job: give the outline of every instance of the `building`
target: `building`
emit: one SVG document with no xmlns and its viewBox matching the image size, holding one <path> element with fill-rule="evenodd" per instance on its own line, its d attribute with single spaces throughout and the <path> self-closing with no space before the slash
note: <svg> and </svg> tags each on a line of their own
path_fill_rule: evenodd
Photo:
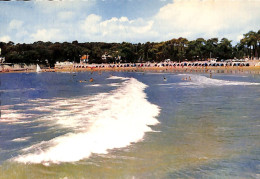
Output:
<svg viewBox="0 0 260 179">
<path fill-rule="evenodd" d="M 213 58 L 209 58 L 207 61 L 211 63 L 216 63 L 217 61 L 217 59 Z"/>
<path fill-rule="evenodd" d="M 106 62 L 108 60 L 112 58 L 111 54 L 110 56 L 106 51 L 105 54 L 104 53 L 101 57 L 102 60 Z"/>
<path fill-rule="evenodd" d="M 165 59 L 164 62 L 166 63 L 170 63 L 172 61 L 169 59 Z"/>
<path fill-rule="evenodd" d="M 88 63 L 88 61 L 89 55 L 87 54 L 88 55 L 83 55 L 80 59 L 80 63 Z"/>
<path fill-rule="evenodd" d="M 5 57 L 0 57 L 0 63 L 4 63 L 5 61 Z"/>
<path fill-rule="evenodd" d="M 64 62 L 56 62 L 55 64 L 55 68 L 61 69 L 66 68 L 72 68 L 73 67 L 73 63 L 71 62 L 66 61 Z"/>
</svg>

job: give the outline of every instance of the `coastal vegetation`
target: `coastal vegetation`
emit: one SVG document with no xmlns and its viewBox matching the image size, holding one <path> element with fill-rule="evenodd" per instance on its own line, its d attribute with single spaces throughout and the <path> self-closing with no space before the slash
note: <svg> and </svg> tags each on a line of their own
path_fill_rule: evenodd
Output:
<svg viewBox="0 0 260 179">
<path fill-rule="evenodd" d="M 237 45 L 232 46 L 232 41 L 226 38 L 219 39 L 217 38 L 212 38 L 208 39 L 200 38 L 190 41 L 183 37 L 162 42 L 153 42 L 139 43 L 135 44 L 126 42 L 118 43 L 90 42 L 80 43 L 77 41 L 60 43 L 55 41 L 55 43 L 38 41 L 31 44 L 15 44 L 11 41 L 7 43 L 0 42 L 0 47 L 2 50 L 1 56 L 5 57 L 5 62 L 9 63 L 46 64 L 53 66 L 58 61 L 64 61 L 79 62 L 81 57 L 84 55 L 89 55 L 89 63 L 106 63 L 129 62 L 135 63 L 136 62 L 159 62 L 169 58 L 173 61 L 183 61 L 204 60 L 209 58 L 226 59 L 238 58 L 237 59 L 248 57 L 249 58 L 259 57 L 260 53 L 260 29 L 257 32 L 251 31 L 243 35 L 243 37 Z M 102 58 L 102 54 L 109 54 L 108 58 Z"/>
</svg>

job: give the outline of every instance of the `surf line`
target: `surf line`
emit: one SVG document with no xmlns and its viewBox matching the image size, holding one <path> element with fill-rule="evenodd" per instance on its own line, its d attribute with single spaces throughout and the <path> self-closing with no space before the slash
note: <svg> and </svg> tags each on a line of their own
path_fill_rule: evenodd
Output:
<svg viewBox="0 0 260 179">
<path fill-rule="evenodd" d="M 101 154 L 107 154 L 109 149 L 122 148 L 142 140 L 146 132 L 152 131 L 150 125 L 155 125 L 160 122 L 156 119 L 160 112 L 160 107 L 149 102 L 144 91 L 147 86 L 134 78 L 126 78 L 120 87 L 112 91 L 90 97 L 82 97 L 81 99 L 77 99 L 78 103 L 75 105 L 80 112 L 73 115 L 68 119 L 68 114 L 59 113 L 55 115 L 59 117 L 61 126 L 65 127 L 69 119 L 71 125 L 83 126 L 82 128 L 66 134 L 65 135 L 56 137 L 48 141 L 42 141 L 23 150 L 23 154 L 13 158 L 14 161 L 24 163 L 40 163 L 47 165 L 54 163 L 57 164 L 63 162 L 75 162 L 89 157 L 92 153 Z M 68 112 L 75 113 L 73 108 L 67 108 Z M 58 107 L 57 103 L 53 103 Z M 51 116 L 47 116 L 49 120 Z M 62 104 L 62 101 L 58 102 Z"/>
</svg>

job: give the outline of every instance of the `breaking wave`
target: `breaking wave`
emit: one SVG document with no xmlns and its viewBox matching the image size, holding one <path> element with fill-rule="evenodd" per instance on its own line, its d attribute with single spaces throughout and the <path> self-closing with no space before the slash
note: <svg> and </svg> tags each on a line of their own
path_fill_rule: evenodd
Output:
<svg viewBox="0 0 260 179">
<path fill-rule="evenodd" d="M 159 107 L 151 103 L 147 100 L 144 90 L 147 86 L 144 84 L 133 78 L 125 78 L 122 83 L 122 86 L 108 93 L 101 93 L 92 97 L 87 96 L 74 99 L 57 99 L 54 101 L 46 101 L 39 99 L 39 102 L 42 103 L 40 110 L 46 111 L 50 110 L 50 114 L 37 118 L 38 122 L 50 122 L 61 128 L 70 128 L 72 132 L 59 136 L 48 141 L 43 141 L 37 144 L 31 146 L 23 150 L 23 154 L 12 159 L 15 161 L 25 163 L 41 163 L 47 165 L 52 163 L 73 162 L 88 158 L 92 153 L 101 154 L 107 153 L 109 149 L 120 148 L 125 147 L 134 142 L 137 142 L 143 139 L 145 132 L 152 131 L 149 125 L 155 125 L 160 122 L 156 119 L 160 111 Z M 121 79 L 123 78 L 112 77 L 109 79 Z"/>
<path fill-rule="evenodd" d="M 260 83 L 244 82 L 236 81 L 232 81 L 216 79 L 203 76 L 197 75 L 183 74 L 178 75 L 181 76 L 184 81 L 177 84 L 179 85 L 187 87 L 203 87 L 220 86 L 237 85 L 260 85 Z"/>
</svg>

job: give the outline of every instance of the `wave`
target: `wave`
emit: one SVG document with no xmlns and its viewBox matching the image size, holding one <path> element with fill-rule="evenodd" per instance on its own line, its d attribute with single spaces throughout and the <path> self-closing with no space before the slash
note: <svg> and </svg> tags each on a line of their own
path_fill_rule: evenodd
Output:
<svg viewBox="0 0 260 179">
<path fill-rule="evenodd" d="M 244 82 L 236 81 L 232 81 L 209 78 L 204 76 L 197 75 L 183 74 L 179 74 L 179 76 L 183 76 L 182 79 L 184 78 L 185 80 L 182 82 L 176 84 L 187 87 L 203 87 L 220 86 L 238 85 L 245 85 L 243 86 L 250 85 L 260 85 L 260 83 Z"/>
<path fill-rule="evenodd" d="M 34 91 L 38 89 L 32 88 L 25 88 L 23 89 L 1 89 L 0 92 L 8 93 L 7 92 L 9 93 L 10 92 L 21 92 Z"/>
<path fill-rule="evenodd" d="M 101 87 L 103 85 L 97 84 L 92 84 L 90 85 L 86 85 L 86 87 L 90 87 L 88 86 L 93 87 Z"/>
<path fill-rule="evenodd" d="M 75 162 L 89 157 L 92 153 L 101 154 L 106 154 L 110 149 L 126 147 L 132 143 L 137 142 L 143 139 L 145 132 L 152 131 L 149 125 L 155 125 L 159 123 L 156 117 L 160 111 L 159 107 L 149 102 L 146 97 L 144 90 L 147 86 L 144 84 L 133 78 L 123 79 L 126 80 L 122 82 L 122 86 L 108 93 L 102 93 L 90 97 L 88 96 L 75 99 L 58 99 L 54 101 L 42 101 L 47 103 L 41 108 L 53 109 L 53 114 L 41 117 L 37 120 L 44 122 L 53 122 L 61 128 L 70 128 L 72 132 L 66 134 L 52 139 L 52 140 L 41 142 L 23 150 L 23 154 L 12 159 L 15 161 L 25 163 L 41 163 L 47 165 L 52 163 L 71 162 Z"/>
<path fill-rule="evenodd" d="M 22 142 L 27 141 L 32 138 L 30 137 L 23 137 L 21 138 L 16 138 L 11 141 L 16 142 Z"/>
<path fill-rule="evenodd" d="M 15 124 L 21 124 L 28 123 L 28 121 L 24 119 L 27 119 L 31 117 L 32 117 L 32 114 L 27 114 L 21 113 L 23 112 L 19 110 L 5 109 L 3 110 L 1 110 L 0 123 Z"/>
<path fill-rule="evenodd" d="M 111 83 L 109 84 L 107 85 L 109 86 L 120 86 L 120 83 Z"/>
<path fill-rule="evenodd" d="M 117 76 L 111 76 L 106 79 L 114 80 L 114 79 L 127 80 L 131 78 Z"/>
</svg>

